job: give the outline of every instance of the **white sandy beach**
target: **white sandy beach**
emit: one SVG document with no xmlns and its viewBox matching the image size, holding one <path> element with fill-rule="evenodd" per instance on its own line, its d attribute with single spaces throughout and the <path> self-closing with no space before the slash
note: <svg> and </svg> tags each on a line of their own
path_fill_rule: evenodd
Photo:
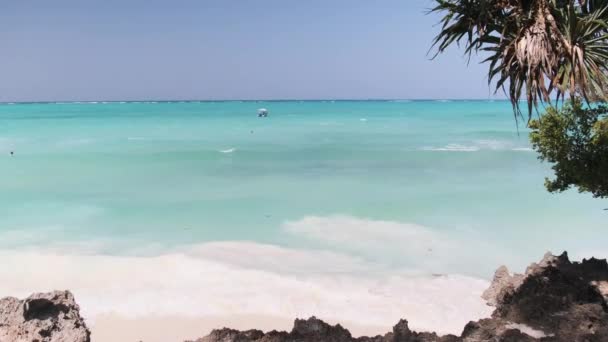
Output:
<svg viewBox="0 0 608 342">
<path fill-rule="evenodd" d="M 205 336 L 214 329 L 228 327 L 240 330 L 256 329 L 265 331 L 278 330 L 290 331 L 293 325 L 293 320 L 279 317 L 256 315 L 214 316 L 216 317 L 195 318 L 184 316 L 153 316 L 134 318 L 125 318 L 124 316 L 108 314 L 98 317 L 91 327 L 93 341 L 104 342 L 130 341 L 155 342 L 180 342 Z M 340 324 L 346 328 L 355 336 L 374 336 L 378 334 L 384 334 L 389 331 L 396 322 L 380 326 L 367 326 L 349 322 L 326 320 L 330 324 Z"/>
</svg>

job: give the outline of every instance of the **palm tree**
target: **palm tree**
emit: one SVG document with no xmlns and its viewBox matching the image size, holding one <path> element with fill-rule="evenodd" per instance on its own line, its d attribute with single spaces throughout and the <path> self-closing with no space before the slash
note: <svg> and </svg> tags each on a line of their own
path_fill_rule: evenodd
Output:
<svg viewBox="0 0 608 342">
<path fill-rule="evenodd" d="M 442 13 L 441 32 L 435 37 L 433 45 L 437 55 L 455 43 L 459 45 L 463 44 L 468 55 L 478 51 L 489 56 L 483 61 L 489 63 L 488 82 L 496 81 L 496 90 L 503 89 L 511 101 L 517 118 L 523 116 L 519 104 L 523 93 L 527 104 L 528 120 L 539 103 L 563 100 L 566 94 L 571 98 L 581 97 L 588 101 L 607 101 L 606 90 L 608 86 L 608 0 L 435 0 L 436 6 L 430 11 Z"/>
</svg>

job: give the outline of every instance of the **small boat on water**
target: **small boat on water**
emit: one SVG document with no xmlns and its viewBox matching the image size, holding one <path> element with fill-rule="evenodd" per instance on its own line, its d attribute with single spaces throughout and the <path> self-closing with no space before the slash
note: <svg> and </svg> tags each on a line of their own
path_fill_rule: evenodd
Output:
<svg viewBox="0 0 608 342">
<path fill-rule="evenodd" d="M 268 110 L 265 108 L 261 108 L 259 109 L 258 110 L 258 117 L 267 117 L 268 115 Z"/>
</svg>

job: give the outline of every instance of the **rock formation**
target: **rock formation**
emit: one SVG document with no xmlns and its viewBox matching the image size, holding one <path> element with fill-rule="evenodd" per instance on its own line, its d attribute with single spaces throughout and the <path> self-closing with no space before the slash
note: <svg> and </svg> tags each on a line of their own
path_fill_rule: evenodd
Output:
<svg viewBox="0 0 608 342">
<path fill-rule="evenodd" d="M 79 313 L 79 307 L 76 303 L 72 294 L 67 291 L 55 291 L 57 292 L 35 294 L 24 300 L 9 297 L 0 299 L 0 342 L 90 342 L 90 333 Z"/>
<path fill-rule="evenodd" d="M 573 263 L 569 261 L 567 253 L 557 256 L 548 254 L 537 264 L 530 265 L 524 274 L 511 275 L 505 266 L 501 266 L 497 271 L 490 287 L 482 296 L 489 304 L 496 307 L 491 317 L 467 324 L 460 336 L 439 336 L 434 333 L 418 333 L 410 330 L 406 321 L 402 320 L 390 332 L 383 336 L 353 338 L 349 332 L 339 325 L 331 326 L 314 317 L 307 320 L 296 320 L 291 332 L 273 332 L 266 333 L 256 330 L 242 332 L 229 329 L 215 330 L 209 335 L 194 342 L 396 342 L 479 342 L 483 341 L 502 342 L 536 341 L 553 342 L 595 342 L 608 341 L 608 263 L 604 260 L 591 259 Z"/>
<path fill-rule="evenodd" d="M 433 333 L 419 333 L 413 332 L 409 329 L 407 321 L 401 320 L 393 329 L 393 331 L 383 336 L 353 338 L 348 330 L 339 325 L 332 326 L 314 317 L 307 320 L 296 319 L 292 330 L 290 333 L 273 331 L 265 334 L 261 331 L 257 330 L 251 330 L 242 332 L 226 328 L 214 331 L 209 335 L 193 342 L 288 342 L 350 342 L 354 341 L 359 342 L 383 342 L 404 341 L 429 342 L 433 341 L 442 342 L 446 342 L 459 341 L 458 337 L 451 335 L 440 337 Z"/>
</svg>

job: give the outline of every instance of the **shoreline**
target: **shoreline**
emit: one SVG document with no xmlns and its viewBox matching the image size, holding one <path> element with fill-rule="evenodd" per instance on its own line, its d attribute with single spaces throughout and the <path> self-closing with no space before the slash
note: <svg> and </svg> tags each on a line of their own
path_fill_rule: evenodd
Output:
<svg viewBox="0 0 608 342">
<path fill-rule="evenodd" d="M 198 338 L 209 334 L 214 330 L 229 327 L 239 330 L 246 330 L 257 329 L 265 331 L 289 331 L 293 325 L 293 318 L 257 315 L 212 316 L 199 318 L 174 315 L 153 315 L 134 318 L 129 318 L 115 314 L 105 314 L 96 318 L 94 323 L 88 324 L 90 328 L 92 341 L 99 342 L 132 341 L 157 342 L 181 342 Z M 373 336 L 383 334 L 391 329 L 395 322 L 380 326 L 368 326 L 346 321 L 320 318 L 332 325 L 339 324 L 345 327 L 355 336 Z"/>
<path fill-rule="evenodd" d="M 346 322 L 359 334 L 379 333 L 387 330 L 402 317 L 409 317 L 412 328 L 420 330 L 433 330 L 443 333 L 456 333 L 466 322 L 488 316 L 492 311 L 479 296 L 490 285 L 488 280 L 456 275 L 439 276 L 414 274 L 399 270 L 376 269 L 376 265 L 345 255 L 328 252 L 300 250 L 249 243 L 214 244 L 199 247 L 192 251 L 151 257 L 93 255 L 69 255 L 33 252 L 0 253 L 6 263 L 20 265 L 19 269 L 0 269 L 0 296 L 15 296 L 23 298 L 34 292 L 43 292 L 52 289 L 70 289 L 81 307 L 81 313 L 97 335 L 113 330 L 110 323 L 124 325 L 125 320 L 136 324 L 157 319 L 158 315 L 177 322 L 182 318 L 192 326 L 196 323 L 216 328 L 220 325 L 233 326 L 238 317 L 256 317 L 266 323 L 259 325 L 275 329 L 286 329 L 294 317 L 306 318 L 314 315 L 330 322 Z"/>
<path fill-rule="evenodd" d="M 504 266 L 498 267 L 491 284 L 480 297 L 495 309 L 490 317 L 470 321 L 462 326 L 459 333 L 445 334 L 430 330 L 421 330 L 410 327 L 409 322 L 401 317 L 391 330 L 381 326 L 364 326 L 351 323 L 344 319 L 333 321 L 320 319 L 313 315 L 303 319 L 296 319 L 291 330 L 287 329 L 290 320 L 272 316 L 256 315 L 210 316 L 204 319 L 163 315 L 130 319 L 116 315 L 99 316 L 95 322 L 86 322 L 81 315 L 81 308 L 70 291 L 56 291 L 48 293 L 36 293 L 22 300 L 10 297 L 0 299 L 0 341 L 37 341 L 42 336 L 44 342 L 139 341 L 146 342 L 254 342 L 258 341 L 287 342 L 297 341 L 306 342 L 334 341 L 351 342 L 485 342 L 490 340 L 498 342 L 516 341 L 537 342 L 549 339 L 553 341 L 608 341 L 608 264 L 605 259 L 584 259 L 580 262 L 570 262 L 567 253 L 557 256 L 547 253 L 540 262 L 531 264 L 523 274 L 512 273 Z M 362 310 L 361 314 L 372 317 L 374 310 Z M 160 296 L 155 300 L 166 301 L 172 298 Z"/>
</svg>

